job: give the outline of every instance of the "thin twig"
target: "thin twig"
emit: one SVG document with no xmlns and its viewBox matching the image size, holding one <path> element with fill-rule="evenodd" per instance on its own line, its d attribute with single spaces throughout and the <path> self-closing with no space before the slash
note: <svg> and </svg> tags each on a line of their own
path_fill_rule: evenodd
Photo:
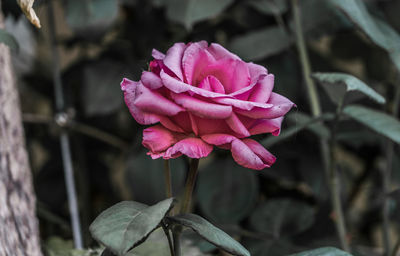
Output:
<svg viewBox="0 0 400 256">
<path fill-rule="evenodd" d="M 388 196 L 387 196 L 390 192 L 391 179 L 393 166 L 394 149 L 395 145 L 391 140 L 387 140 L 386 149 L 386 156 L 387 160 L 386 165 L 386 169 L 382 170 L 383 180 L 383 193 L 385 197 L 383 201 L 382 211 L 383 227 L 383 239 L 385 254 L 386 256 L 392 255 L 391 251 L 392 247 L 392 244 L 390 236 L 390 204 Z M 399 84 L 396 88 L 395 94 L 390 112 L 394 117 L 397 117 L 399 113 L 400 101 L 400 87 Z M 400 72 L 398 75 L 400 82 Z"/>
<path fill-rule="evenodd" d="M 79 211 L 76 192 L 71 154 L 69 141 L 69 137 L 66 131 L 62 131 L 60 135 L 60 140 L 62 157 L 67 191 L 69 207 L 71 217 L 73 236 L 75 248 L 79 249 L 83 248 L 82 236 L 80 228 L 80 224 Z M 62 86 L 60 65 L 59 58 L 59 54 L 57 50 L 55 23 L 53 8 L 53 4 L 51 0 L 48 0 L 48 6 L 49 32 L 50 36 L 52 53 L 53 79 L 55 97 L 56 108 L 58 112 L 62 112 L 65 106 Z"/>
<path fill-rule="evenodd" d="M 172 241 L 170 233 L 168 228 L 163 221 L 162 223 L 161 221 L 161 226 L 167 238 L 170 251 L 170 255 L 173 256 L 175 256 L 173 244 L 173 241 Z"/>
<path fill-rule="evenodd" d="M 173 196 L 172 193 L 171 175 L 170 168 L 170 164 L 169 160 L 164 160 L 164 170 L 165 178 L 166 194 L 167 198 L 171 198 Z"/>
<path fill-rule="evenodd" d="M 185 190 L 184 194 L 182 207 L 181 209 L 181 213 L 188 213 L 190 209 L 190 205 L 192 196 L 192 194 L 194 187 L 198 169 L 199 159 L 192 158 L 191 160 L 188 177 L 187 176 L 187 181 L 185 186 Z"/>
</svg>

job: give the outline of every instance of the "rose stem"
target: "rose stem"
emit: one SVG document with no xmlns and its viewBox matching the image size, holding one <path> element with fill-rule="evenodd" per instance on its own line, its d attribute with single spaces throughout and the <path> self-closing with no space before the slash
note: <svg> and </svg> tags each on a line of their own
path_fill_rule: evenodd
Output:
<svg viewBox="0 0 400 256">
<path fill-rule="evenodd" d="M 164 160 L 164 170 L 165 178 L 166 192 L 166 196 L 167 198 L 171 198 L 172 196 L 172 189 L 171 178 L 170 165 L 169 160 Z"/>
<path fill-rule="evenodd" d="M 188 213 L 190 209 L 190 206 L 192 194 L 194 187 L 198 169 L 199 161 L 199 159 L 191 159 L 188 176 L 187 179 L 184 193 L 182 206 L 180 212 L 182 214 Z M 182 230 L 182 228 L 181 227 L 177 227 L 173 230 L 173 234 L 174 246 L 175 256 L 179 256 L 181 255 L 180 246 L 180 234 Z"/>
<path fill-rule="evenodd" d="M 311 66 L 303 34 L 300 15 L 299 0 L 291 0 L 293 15 L 295 24 L 296 46 L 299 53 L 304 78 L 307 88 L 309 101 L 311 106 L 311 110 L 314 117 L 321 115 L 321 109 L 315 84 L 311 77 Z M 324 139 L 320 139 L 320 148 L 322 155 L 326 176 L 329 178 L 331 186 L 331 197 L 336 215 L 337 215 L 336 228 L 337 229 L 342 248 L 348 251 L 349 247 L 345 238 L 346 231 L 344 224 L 343 214 L 340 202 L 339 187 L 339 181 L 335 175 L 332 175 L 332 167 L 335 163 L 331 163 L 329 157 L 333 155 L 329 151 L 329 147 L 327 141 Z M 333 167 L 333 173 L 336 174 L 336 169 Z"/>
<path fill-rule="evenodd" d="M 387 140 L 386 149 L 386 156 L 387 158 L 386 169 L 382 170 L 383 180 L 383 193 L 384 195 L 382 211 L 383 227 L 383 238 L 385 255 L 391 255 L 391 247 L 390 232 L 389 228 L 390 224 L 390 208 L 388 195 L 390 192 L 391 175 L 393 167 L 394 145 L 393 141 Z M 397 85 L 394 98 L 389 112 L 396 118 L 398 114 L 400 105 L 400 86 Z M 400 81 L 400 73 L 398 73 L 398 81 Z M 399 245 L 400 239 L 398 243 Z"/>
</svg>

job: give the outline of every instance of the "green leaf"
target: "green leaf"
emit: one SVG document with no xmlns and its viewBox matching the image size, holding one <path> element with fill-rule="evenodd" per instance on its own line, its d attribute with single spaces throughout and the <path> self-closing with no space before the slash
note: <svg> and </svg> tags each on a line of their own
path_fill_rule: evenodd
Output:
<svg viewBox="0 0 400 256">
<path fill-rule="evenodd" d="M 116 18 L 118 14 L 118 4 L 117 0 L 83 0 L 79 1 L 73 0 L 68 0 L 66 7 L 66 19 L 67 23 L 73 30 L 80 31 L 85 31 L 91 33 L 95 30 L 101 30 L 107 28 Z M 81 34 L 85 36 L 85 33 Z"/>
<path fill-rule="evenodd" d="M 311 76 L 322 84 L 324 88 L 327 92 L 332 101 L 336 103 L 345 96 L 345 94 L 350 92 L 355 91 L 359 92 L 369 97 L 378 103 L 383 104 L 385 103 L 385 98 L 379 94 L 374 90 L 359 79 L 351 75 L 343 73 L 315 73 Z"/>
<path fill-rule="evenodd" d="M 122 79 L 124 71 L 126 67 L 117 62 L 109 60 L 100 60 L 89 64 L 84 68 L 83 73 L 84 84 L 82 98 L 85 113 L 90 116 L 109 114 L 119 109 L 123 103 L 123 97 L 119 85 Z"/>
<path fill-rule="evenodd" d="M 258 181 L 255 171 L 250 173 L 248 169 L 240 167 L 230 158 L 225 160 L 218 160 L 211 163 L 204 171 L 200 172 L 198 184 L 196 191 L 196 198 L 203 213 L 210 219 L 218 223 L 235 223 L 246 217 L 253 208 L 257 199 L 259 190 Z"/>
<path fill-rule="evenodd" d="M 354 105 L 344 107 L 343 111 L 346 115 L 352 118 L 366 126 L 376 132 L 400 144 L 400 121 L 385 113 L 367 108 L 362 106 Z"/>
<path fill-rule="evenodd" d="M 325 113 L 318 117 L 313 118 L 301 113 L 297 113 L 295 114 L 291 114 L 289 119 L 294 121 L 294 125 L 287 129 L 283 130 L 279 136 L 270 136 L 260 142 L 263 146 L 268 147 L 272 146 L 285 140 L 305 129 L 309 129 L 319 136 L 323 138 L 329 138 L 330 134 L 329 130 L 322 124 L 318 123 L 325 120 L 332 120 L 335 116 L 331 113 Z"/>
<path fill-rule="evenodd" d="M 268 28 L 250 32 L 246 34 L 233 38 L 229 47 L 231 50 L 244 59 L 249 60 L 259 60 L 279 53 L 289 48 L 293 42 L 291 36 L 289 35 L 283 30 L 277 26 L 273 26 Z"/>
<path fill-rule="evenodd" d="M 258 206 L 251 216 L 250 219 L 250 224 L 254 230 L 272 235 L 277 238 L 293 235 L 302 232 L 311 226 L 314 221 L 314 211 L 312 207 L 304 203 L 288 199 L 271 199 L 266 202 Z"/>
<path fill-rule="evenodd" d="M 370 15 L 365 5 L 362 0 L 350 0 L 346 1 L 338 0 L 329 0 L 334 4 L 362 31 L 363 31 L 368 38 L 374 43 L 380 47 L 384 49 L 389 53 L 390 57 L 398 69 L 400 71 L 400 35 L 392 28 L 384 22 Z"/>
<path fill-rule="evenodd" d="M 154 231 L 165 216 L 173 206 L 173 199 L 169 198 L 149 207 L 141 203 L 130 201 L 125 201 L 117 204 L 109 208 L 100 214 L 93 222 L 90 226 L 89 229 L 93 237 L 102 244 L 118 255 L 123 255 L 132 248 L 143 242 L 152 231 Z"/>
<path fill-rule="evenodd" d="M 19 46 L 17 41 L 14 36 L 9 33 L 3 29 L 0 29 L 0 43 L 3 43 L 9 47 L 10 47 L 11 50 L 17 51 L 19 50 Z"/>
<path fill-rule="evenodd" d="M 203 218 L 197 215 L 193 214 L 183 214 L 171 217 L 168 217 L 168 219 L 177 224 L 185 226 L 190 228 L 197 233 L 202 237 L 211 243 L 220 248 L 234 255 L 245 256 L 250 256 L 250 253 L 239 243 L 227 234 L 221 230 L 214 226 L 209 222 Z"/>
<path fill-rule="evenodd" d="M 287 11 L 288 9 L 288 5 L 286 1 L 278 0 L 249 0 L 248 4 L 260 12 L 267 15 L 275 15 L 283 13 Z"/>
<path fill-rule="evenodd" d="M 290 255 L 291 256 L 350 256 L 352 255 L 344 251 L 331 247 L 322 247 L 324 248 L 320 248 L 303 252 Z"/>
<path fill-rule="evenodd" d="M 216 16 L 220 13 L 234 1 L 232 0 L 171 0 L 167 2 L 167 17 L 171 20 L 180 23 L 190 30 L 195 23 Z"/>
<path fill-rule="evenodd" d="M 278 256 L 285 255 L 293 252 L 293 247 L 296 247 L 287 239 L 274 239 L 268 240 L 251 239 L 247 240 L 245 244 L 250 251 L 252 256 Z"/>
</svg>

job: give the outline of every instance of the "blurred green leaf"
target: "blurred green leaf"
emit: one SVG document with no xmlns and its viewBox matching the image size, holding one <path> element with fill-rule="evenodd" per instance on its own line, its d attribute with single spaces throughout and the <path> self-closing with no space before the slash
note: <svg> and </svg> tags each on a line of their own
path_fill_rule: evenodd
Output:
<svg viewBox="0 0 400 256">
<path fill-rule="evenodd" d="M 128 201 L 121 202 L 109 208 L 101 213 L 93 222 L 90 226 L 89 229 L 93 237 L 102 244 L 118 255 L 123 255 L 131 249 L 144 241 L 150 233 L 154 231 L 168 212 L 173 206 L 173 199 L 169 198 L 149 207 L 138 202 Z"/>
<path fill-rule="evenodd" d="M 196 196 L 201 209 L 208 218 L 218 223 L 235 223 L 246 217 L 253 208 L 257 199 L 259 190 L 258 181 L 255 173 L 239 166 L 230 159 L 223 160 L 219 159 L 208 166 L 206 170 L 200 172 Z"/>
<path fill-rule="evenodd" d="M 0 29 L 0 43 L 2 43 L 8 46 L 12 50 L 17 51 L 19 50 L 19 46 L 17 41 L 14 36 L 13 36 L 9 33 L 3 29 Z"/>
<path fill-rule="evenodd" d="M 116 19 L 118 12 L 118 4 L 117 0 L 66 0 L 66 20 L 68 24 L 73 30 L 80 31 L 84 31 L 88 34 L 99 31 L 100 32 L 105 29 Z M 81 35 L 85 36 L 85 32 Z"/>
<path fill-rule="evenodd" d="M 388 24 L 381 20 L 370 15 L 363 1 L 361 0 L 351 0 L 347 1 L 337 0 L 329 0 L 334 4 L 348 17 L 360 30 L 364 32 L 367 37 L 374 43 L 380 47 L 384 49 L 389 53 L 390 57 L 398 69 L 400 71 L 400 35 L 392 28 Z"/>
<path fill-rule="evenodd" d="M 286 1 L 284 0 L 251 0 L 247 3 L 260 12 L 267 15 L 272 15 L 281 14 L 287 11 L 288 9 L 288 5 Z"/>
<path fill-rule="evenodd" d="M 44 246 L 44 250 L 47 256 L 98 256 L 100 255 L 102 250 L 101 248 L 95 249 L 91 249 L 79 250 L 74 248 L 73 241 L 71 240 L 65 240 L 59 237 L 53 236 L 49 238 L 45 242 Z"/>
<path fill-rule="evenodd" d="M 376 132 L 400 144 L 400 121 L 385 113 L 367 108 L 362 106 L 355 105 L 351 105 L 344 108 L 343 111 L 346 115 L 352 118 L 366 126 Z"/>
<path fill-rule="evenodd" d="M 309 129 L 319 136 L 323 138 L 330 138 L 330 133 L 328 129 L 324 125 L 318 123 L 327 120 L 332 120 L 335 116 L 331 113 L 325 113 L 318 117 L 313 118 L 301 113 L 298 113 L 291 115 L 290 120 L 295 121 L 295 125 L 287 129 L 283 130 L 279 136 L 270 136 L 260 142 L 264 147 L 269 147 L 278 143 L 296 134 L 304 129 Z"/>
<path fill-rule="evenodd" d="M 211 243 L 220 248 L 234 255 L 245 256 L 250 256 L 250 253 L 239 243 L 227 234 L 213 225 L 209 222 L 203 218 L 197 215 L 193 214 L 182 214 L 171 217 L 168 217 L 168 219 L 177 224 L 185 226 L 190 228 L 197 233 L 202 237 Z"/>
<path fill-rule="evenodd" d="M 290 255 L 291 256 L 350 256 L 352 255 L 344 251 L 331 247 L 323 247 L 325 248 L 321 248 L 303 252 Z"/>
<path fill-rule="evenodd" d="M 128 158 L 125 174 L 125 180 L 132 193 L 134 200 L 150 204 L 155 203 L 165 198 L 166 192 L 164 170 L 164 159 L 156 159 L 154 160 L 143 151 Z M 173 191 L 173 194 L 179 194 L 182 190 L 185 182 L 186 166 L 183 158 L 170 159 L 171 179 Z"/>
<path fill-rule="evenodd" d="M 257 207 L 250 217 L 250 224 L 254 230 L 272 235 L 277 238 L 290 236 L 302 232 L 311 226 L 314 221 L 314 210 L 307 204 L 289 199 L 270 199 Z"/>
<path fill-rule="evenodd" d="M 345 94 L 350 92 L 355 91 L 359 92 L 369 97 L 375 101 L 380 104 L 384 104 L 386 101 L 384 97 L 379 94 L 374 90 L 359 79 L 349 74 L 341 73 L 315 73 L 311 76 L 322 84 L 328 95 L 332 101 L 338 104 L 341 99 L 345 96 Z"/>
<path fill-rule="evenodd" d="M 126 67 L 117 62 L 109 60 L 101 60 L 87 65 L 84 70 L 84 83 L 82 100 L 84 107 L 85 113 L 89 116 L 109 114 L 119 109 L 123 103 L 123 96 L 119 85 L 122 79 Z"/>
<path fill-rule="evenodd" d="M 173 0 L 169 0 L 166 5 L 167 9 L 167 17 L 171 20 L 179 23 L 185 26 L 189 31 L 195 23 L 210 18 L 217 16 L 220 13 L 234 1 L 232 0 Z"/>
<path fill-rule="evenodd" d="M 250 251 L 252 256 L 266 256 L 264 255 L 273 256 L 281 256 L 285 254 L 291 253 L 293 251 L 292 247 L 294 247 L 292 243 L 286 239 L 273 239 L 266 241 L 262 241 L 254 239 L 247 241 L 245 245 L 249 248 Z"/>
<path fill-rule="evenodd" d="M 285 50 L 290 47 L 293 41 L 291 37 L 283 30 L 277 26 L 250 32 L 246 34 L 233 38 L 229 47 L 229 48 L 239 56 L 246 60 L 259 60 L 279 53 Z"/>
</svg>

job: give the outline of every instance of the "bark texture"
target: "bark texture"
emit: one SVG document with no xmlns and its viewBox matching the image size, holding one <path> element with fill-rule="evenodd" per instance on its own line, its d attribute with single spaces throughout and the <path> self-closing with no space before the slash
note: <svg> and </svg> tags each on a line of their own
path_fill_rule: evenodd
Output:
<svg viewBox="0 0 400 256">
<path fill-rule="evenodd" d="M 26 150 L 18 95 L 12 68 L 10 52 L 8 47 L 0 43 L 0 255 L 42 256 L 39 241 L 38 222 L 35 213 L 35 197 L 33 189 L 31 173 Z M 0 1 L 0 28 L 4 28 L 3 16 L 1 10 L 1 0 Z"/>
</svg>

